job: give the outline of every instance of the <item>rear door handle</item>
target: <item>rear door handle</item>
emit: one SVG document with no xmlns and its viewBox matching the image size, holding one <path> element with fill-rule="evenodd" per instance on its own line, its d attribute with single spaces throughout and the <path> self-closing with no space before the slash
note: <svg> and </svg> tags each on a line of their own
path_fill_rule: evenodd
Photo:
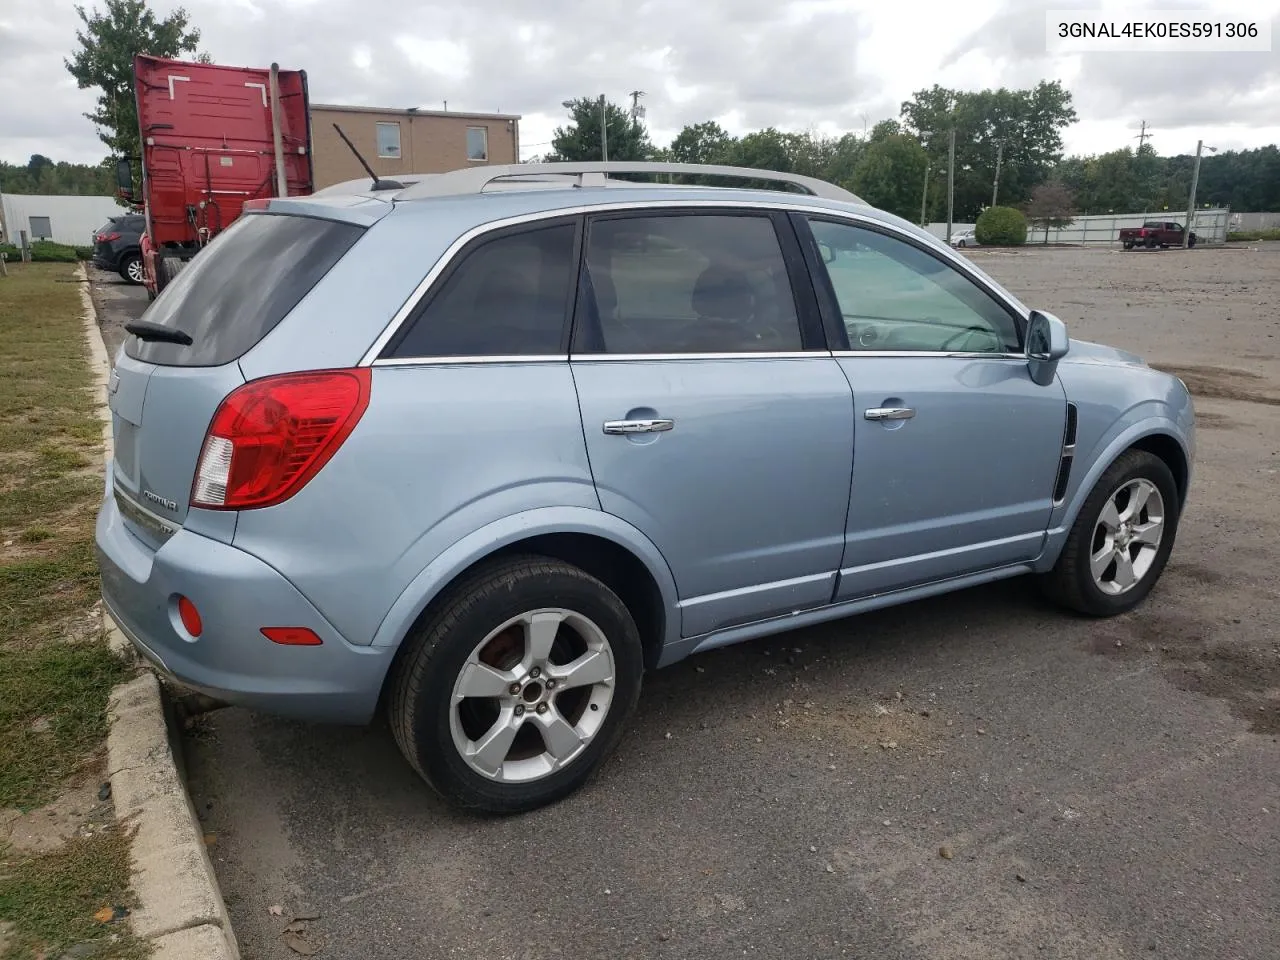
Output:
<svg viewBox="0 0 1280 960">
<path fill-rule="evenodd" d="M 644 433 L 653 433 L 669 431 L 674 427 L 674 421 L 670 419 L 638 419 L 634 420 L 626 420 L 606 421 L 603 425 L 604 434 L 621 435 Z"/>
<path fill-rule="evenodd" d="M 913 418 L 916 413 L 915 408 L 899 407 L 883 407 L 879 408 L 867 408 L 864 413 L 865 419 L 875 421 L 905 420 Z"/>
</svg>

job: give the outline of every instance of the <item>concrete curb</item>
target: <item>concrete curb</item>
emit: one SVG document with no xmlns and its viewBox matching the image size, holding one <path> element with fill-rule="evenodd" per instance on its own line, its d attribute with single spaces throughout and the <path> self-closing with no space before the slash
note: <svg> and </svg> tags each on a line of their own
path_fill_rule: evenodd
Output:
<svg viewBox="0 0 1280 960">
<path fill-rule="evenodd" d="M 131 916 L 132 931 L 151 942 L 154 960 L 239 960 L 239 950 L 196 816 L 178 770 L 169 735 L 159 681 L 149 669 L 136 678 L 113 689 L 108 706 L 107 774 L 118 820 L 135 831 L 131 845 L 132 885 L 139 904 Z M 101 401 L 96 410 L 103 421 L 104 469 L 112 457 L 111 417 L 106 403 L 110 364 L 88 285 L 87 270 L 83 264 L 78 269 L 83 307 L 84 330 L 93 377 L 93 387 Z M 113 650 L 126 655 L 133 654 L 131 645 L 103 608 L 103 627 Z"/>
</svg>

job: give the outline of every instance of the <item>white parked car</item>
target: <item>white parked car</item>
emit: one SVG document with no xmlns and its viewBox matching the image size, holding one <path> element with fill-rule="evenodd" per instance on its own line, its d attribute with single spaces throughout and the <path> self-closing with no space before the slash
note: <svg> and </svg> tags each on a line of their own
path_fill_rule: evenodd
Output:
<svg viewBox="0 0 1280 960">
<path fill-rule="evenodd" d="M 958 247 L 967 247 L 979 245 L 974 231 L 965 231 L 952 236 L 951 245 Z"/>
</svg>

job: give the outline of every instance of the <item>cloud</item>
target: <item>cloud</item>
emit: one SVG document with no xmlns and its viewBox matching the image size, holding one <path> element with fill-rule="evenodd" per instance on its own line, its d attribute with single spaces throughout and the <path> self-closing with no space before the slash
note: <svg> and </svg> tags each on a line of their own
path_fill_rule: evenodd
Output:
<svg viewBox="0 0 1280 960">
<path fill-rule="evenodd" d="M 603 94 L 620 103 L 641 89 L 653 139 L 662 143 L 686 124 L 715 118 L 737 133 L 773 124 L 787 130 L 854 131 L 893 115 L 913 91 L 938 83 L 970 90 L 992 85 L 1028 86 L 1045 77 L 1062 77 L 1073 92 L 1083 131 L 1144 118 L 1166 129 L 1187 125 L 1216 126 L 1253 144 L 1277 137 L 1280 82 L 1275 55 L 1196 55 L 1189 67 L 1180 58 L 1103 55 L 1056 60 L 1044 54 L 1044 10 L 1083 5 L 1071 0 L 979 0 L 935 5 L 926 16 L 918 5 L 877 0 L 698 0 L 468 0 L 429 0 L 406 7 L 401 0 L 229 0 L 216 4 L 184 3 L 202 34 L 201 46 L 218 62 L 305 68 L 313 101 L 401 107 L 416 106 L 523 114 L 521 140 L 529 152 L 540 152 L 563 117 L 562 99 Z M 61 62 L 72 50 L 77 20 L 70 0 L 0 0 L 0 158 L 19 162 L 36 150 L 59 159 L 98 160 L 104 151 L 83 113 L 93 107 L 93 92 L 77 90 Z M 181 0 L 150 0 L 159 16 L 173 10 Z"/>
</svg>

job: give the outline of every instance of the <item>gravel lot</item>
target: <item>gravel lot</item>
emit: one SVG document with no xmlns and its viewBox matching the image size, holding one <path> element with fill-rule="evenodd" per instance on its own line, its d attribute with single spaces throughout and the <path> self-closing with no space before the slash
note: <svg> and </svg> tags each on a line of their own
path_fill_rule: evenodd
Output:
<svg viewBox="0 0 1280 960">
<path fill-rule="evenodd" d="M 311 727 L 228 709 L 199 718 L 185 742 L 192 789 L 247 960 L 294 957 L 279 935 L 294 913 L 316 914 L 303 935 L 333 958 L 842 957 L 889 958 L 1273 958 L 1280 955 L 1280 320 L 1280 243 L 1256 249 L 1132 252 L 1069 249 L 973 252 L 973 258 L 1027 301 L 1059 314 L 1075 336 L 1125 347 L 1182 376 L 1196 393 L 1201 427 L 1193 491 L 1169 570 L 1139 612 L 1101 623 L 1072 618 L 1040 603 L 1028 582 L 1012 581 L 699 656 L 648 678 L 638 714 L 618 754 L 589 788 L 554 808 L 509 820 L 468 819 L 446 810 L 406 767 L 385 731 Z"/>
</svg>

